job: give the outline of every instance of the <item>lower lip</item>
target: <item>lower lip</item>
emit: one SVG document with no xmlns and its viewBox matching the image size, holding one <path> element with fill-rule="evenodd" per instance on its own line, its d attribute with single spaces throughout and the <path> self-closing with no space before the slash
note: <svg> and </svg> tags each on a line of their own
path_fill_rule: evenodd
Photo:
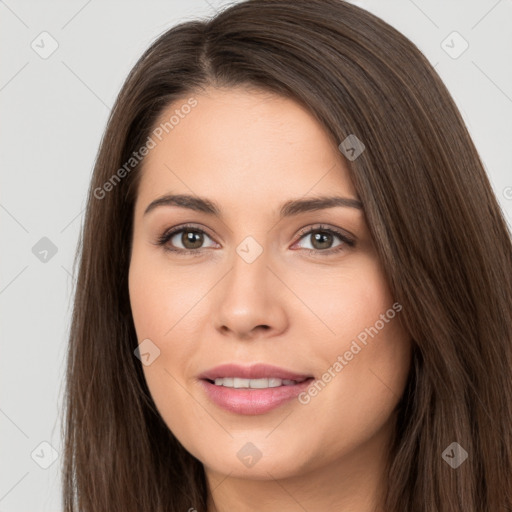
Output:
<svg viewBox="0 0 512 512">
<path fill-rule="evenodd" d="M 296 397 L 307 388 L 314 379 L 310 378 L 300 383 L 289 386 L 283 386 L 261 389 L 244 388 L 240 389 L 214 385 L 207 380 L 201 379 L 200 382 L 209 398 L 217 405 L 224 409 L 238 414 L 253 415 L 263 414 L 280 406 Z"/>
</svg>

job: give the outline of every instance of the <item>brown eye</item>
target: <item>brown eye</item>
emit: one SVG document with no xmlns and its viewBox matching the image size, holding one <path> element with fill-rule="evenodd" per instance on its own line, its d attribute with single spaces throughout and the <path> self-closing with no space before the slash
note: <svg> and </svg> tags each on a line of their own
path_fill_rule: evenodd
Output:
<svg viewBox="0 0 512 512">
<path fill-rule="evenodd" d="M 300 241 L 305 240 L 310 240 L 310 247 L 303 247 L 303 249 L 307 251 L 312 255 L 316 254 L 323 255 L 329 255 L 355 246 L 355 241 L 347 235 L 340 231 L 321 225 L 308 230 L 301 231 L 300 236 Z M 338 239 L 339 243 L 336 243 L 336 239 Z"/>
<path fill-rule="evenodd" d="M 200 254 L 204 248 L 203 245 L 207 239 L 211 239 L 211 245 L 208 247 L 214 247 L 215 244 L 211 238 L 200 228 L 193 226 L 180 226 L 168 230 L 157 239 L 156 244 L 164 247 L 164 249 L 178 254 Z"/>
<path fill-rule="evenodd" d="M 204 233 L 198 231 L 188 230 L 182 230 L 181 233 L 182 233 L 180 241 L 183 245 L 185 249 L 196 249 L 200 248 L 203 243 L 204 239 Z"/>
<path fill-rule="evenodd" d="M 332 243 L 334 238 L 332 234 L 325 232 L 317 232 L 311 235 L 310 234 L 311 238 L 313 247 L 320 250 L 325 249 L 329 249 Z"/>
</svg>

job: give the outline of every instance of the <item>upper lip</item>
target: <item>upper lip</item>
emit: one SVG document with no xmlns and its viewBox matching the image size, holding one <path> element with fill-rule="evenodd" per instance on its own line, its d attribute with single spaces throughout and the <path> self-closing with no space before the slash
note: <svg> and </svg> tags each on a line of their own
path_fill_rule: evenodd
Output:
<svg viewBox="0 0 512 512">
<path fill-rule="evenodd" d="M 233 363 L 216 366 L 205 371 L 198 376 L 199 379 L 214 380 L 217 378 L 234 377 L 250 379 L 269 378 L 275 378 L 291 380 L 304 380 L 313 376 L 294 372 L 276 366 L 260 363 L 249 366 L 245 366 Z"/>
</svg>

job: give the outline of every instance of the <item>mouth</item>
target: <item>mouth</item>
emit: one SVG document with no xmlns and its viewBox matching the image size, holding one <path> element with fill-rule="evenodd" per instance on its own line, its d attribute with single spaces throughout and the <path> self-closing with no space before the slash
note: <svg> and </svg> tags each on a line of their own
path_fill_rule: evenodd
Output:
<svg viewBox="0 0 512 512">
<path fill-rule="evenodd" d="M 247 415 L 254 415 L 266 413 L 278 407 L 290 402 L 306 389 L 315 378 L 311 375 L 297 373 L 271 365 L 257 364 L 250 367 L 232 364 L 228 364 L 215 367 L 198 376 L 201 386 L 209 400 L 217 406 L 232 413 Z"/>
<path fill-rule="evenodd" d="M 277 366 L 260 363 L 248 366 L 233 363 L 229 363 L 214 367 L 200 374 L 197 378 L 207 380 L 218 385 L 223 385 L 231 387 L 250 387 L 246 381 L 254 381 L 255 386 L 264 384 L 264 387 L 276 387 L 285 383 L 285 385 L 292 385 L 313 377 L 311 374 L 294 372 Z M 277 385 L 277 380 L 282 381 Z M 264 382 L 265 378 L 270 382 Z M 222 382 L 218 379 L 223 379 Z"/>
<path fill-rule="evenodd" d="M 312 378 L 313 377 L 306 377 L 298 380 L 290 379 L 283 379 L 275 377 L 267 378 L 250 379 L 237 377 L 223 377 L 225 378 L 208 379 L 204 379 L 216 386 L 220 386 L 237 389 L 261 389 L 274 388 L 282 386 L 294 386 Z"/>
</svg>

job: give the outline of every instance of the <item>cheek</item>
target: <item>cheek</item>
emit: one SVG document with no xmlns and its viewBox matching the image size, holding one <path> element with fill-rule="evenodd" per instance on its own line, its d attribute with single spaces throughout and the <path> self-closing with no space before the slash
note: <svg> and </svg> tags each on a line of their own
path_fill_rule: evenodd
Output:
<svg viewBox="0 0 512 512">
<path fill-rule="evenodd" d="M 314 410 L 318 428 L 344 434 L 344 442 L 356 438 L 353 432 L 359 432 L 362 437 L 371 436 L 391 414 L 403 392 L 410 369 L 411 343 L 400 321 L 401 305 L 394 301 L 382 270 L 374 258 L 361 258 L 359 267 L 332 277 L 324 288 L 325 294 L 309 292 L 313 310 L 322 312 L 318 315 L 329 329 L 314 348 L 313 357 L 320 357 L 324 364 L 316 386 L 310 386 L 303 402 L 310 411 Z M 327 409 L 330 415 L 322 414 Z M 335 446 L 339 441 L 333 440 Z"/>
<path fill-rule="evenodd" d="M 353 280 L 352 292 L 347 289 L 347 296 L 341 300 L 341 310 L 346 312 L 346 316 L 339 318 L 336 327 L 343 341 L 337 348 L 337 354 L 342 354 L 343 370 L 348 390 L 363 398 L 361 408 L 365 411 L 365 404 L 372 404 L 378 409 L 379 400 L 383 400 L 383 405 L 394 401 L 401 394 L 409 369 L 410 345 L 407 335 L 401 324 L 401 305 L 394 301 L 380 266 L 374 260 L 363 267 L 359 276 Z"/>
<path fill-rule="evenodd" d="M 173 272 L 169 272 L 169 268 L 163 269 L 147 258 L 136 255 L 131 262 L 129 276 L 129 291 L 131 307 L 138 343 L 149 343 L 149 351 L 151 355 L 151 362 L 142 366 L 148 389 L 157 408 L 171 430 L 178 429 L 180 422 L 175 419 L 186 416 L 182 413 L 175 415 L 175 411 L 184 411 L 191 396 L 185 391 L 186 383 L 183 378 L 184 372 L 188 372 L 188 363 L 194 359 L 197 348 L 193 341 L 194 337 L 191 331 L 196 323 L 193 317 L 199 312 L 194 310 L 194 306 L 198 301 L 199 290 L 185 285 L 190 282 L 182 268 Z"/>
<path fill-rule="evenodd" d="M 156 250 L 148 251 L 135 246 L 129 270 L 129 292 L 131 308 L 139 342 L 150 335 L 166 343 L 175 331 L 181 329 L 196 313 L 194 309 L 204 291 L 197 285 L 201 284 L 189 267 L 171 266 Z M 180 321 L 186 316 L 185 322 Z"/>
<path fill-rule="evenodd" d="M 360 335 L 364 338 L 366 330 L 372 327 L 392 306 L 394 301 L 383 272 L 375 256 L 371 254 L 360 254 L 356 261 L 327 273 L 315 274 L 294 280 L 294 291 L 314 314 L 303 315 L 303 318 L 294 317 L 294 323 L 316 325 L 323 330 L 322 343 L 314 348 L 329 356 L 349 349 L 350 341 Z M 393 322 L 386 322 L 386 328 Z M 391 311 L 391 315 L 396 316 L 395 311 Z M 379 322 L 378 327 L 384 326 Z"/>
<path fill-rule="evenodd" d="M 170 390 L 176 383 L 173 377 L 183 384 L 183 375 L 189 375 L 189 363 L 194 360 L 198 351 L 198 343 L 202 337 L 197 334 L 205 315 L 204 307 L 207 301 L 202 300 L 211 285 L 207 279 L 202 278 L 190 267 L 176 265 L 172 267 L 163 257 L 156 257 L 154 252 L 140 250 L 132 255 L 128 279 L 130 302 L 138 343 L 148 339 L 156 346 L 155 351 L 159 354 L 150 365 L 144 365 L 143 369 L 152 395 L 157 396 L 160 389 Z M 173 393 L 168 393 L 167 400 Z"/>
</svg>

